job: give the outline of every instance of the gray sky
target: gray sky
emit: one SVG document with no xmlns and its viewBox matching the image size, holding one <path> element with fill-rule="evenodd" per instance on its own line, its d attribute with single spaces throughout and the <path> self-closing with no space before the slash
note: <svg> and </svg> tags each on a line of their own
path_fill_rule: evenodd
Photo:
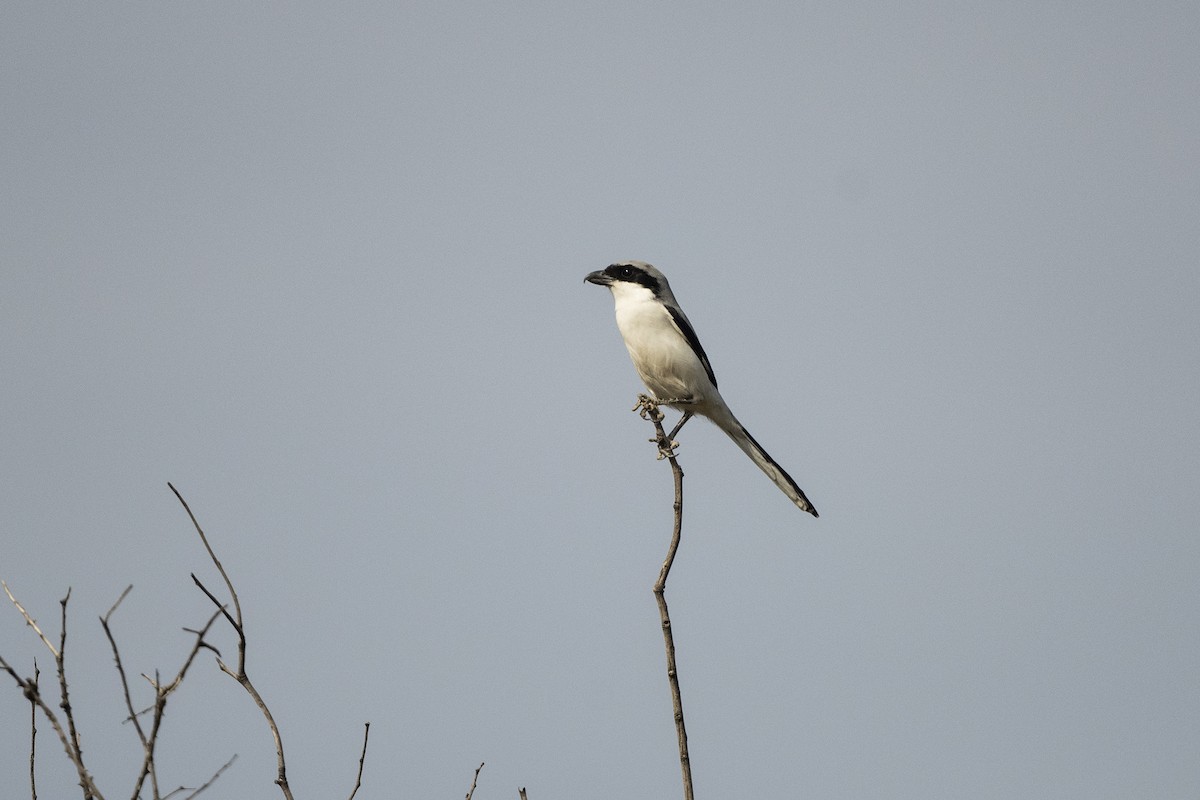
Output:
<svg viewBox="0 0 1200 800">
<path fill-rule="evenodd" d="M 89 763 L 110 796 L 129 792 L 137 750 L 97 618 L 132 583 L 115 623 L 130 672 L 174 671 L 208 608 L 187 574 L 219 582 L 165 482 L 185 493 L 240 588 L 251 640 L 249 669 L 282 726 L 298 797 L 345 797 L 353 782 L 363 720 L 374 724 L 361 797 L 461 797 L 484 760 L 477 797 L 592 798 L 678 796 L 678 767 L 652 583 L 669 540 L 671 479 L 630 407 L 640 387 L 614 327 L 610 296 L 581 278 L 617 259 L 642 258 L 664 269 L 700 335 L 733 410 L 814 499 L 820 521 L 798 511 L 713 427 L 693 422 L 681 440 L 687 492 L 684 542 L 669 588 L 698 797 L 1180 798 L 1200 795 L 1200 547 L 1194 506 L 1200 479 L 1200 102 L 1200 12 L 1193 4 L 455 4 L 204 4 L 15 4 L 0 29 L 0 414 L 0 574 L 46 627 L 57 629 L 58 597 L 73 586 L 69 665 Z M 210 797 L 275 797 L 272 743 L 248 697 L 205 658 L 170 704 L 160 757 L 164 786 L 198 785 L 235 751 L 241 757 Z M 24 786 L 26 706 L 14 686 L 0 687 L 0 786 Z M 51 665 L 12 609 L 0 610 L 0 652 L 23 667 Z M 43 725 L 41 794 L 70 797 L 73 777 Z M 212 641 L 232 656 L 233 638 L 223 629 Z"/>
</svg>

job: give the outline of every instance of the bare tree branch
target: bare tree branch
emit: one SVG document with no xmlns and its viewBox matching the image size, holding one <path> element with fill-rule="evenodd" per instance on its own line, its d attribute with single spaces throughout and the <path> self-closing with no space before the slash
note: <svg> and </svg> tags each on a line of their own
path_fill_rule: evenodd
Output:
<svg viewBox="0 0 1200 800">
<path fill-rule="evenodd" d="M 220 609 L 213 613 L 204 625 L 198 630 L 184 629 L 196 636 L 191 650 L 176 675 L 169 684 L 163 685 L 158 678 L 152 679 L 145 676 L 155 692 L 155 699 L 152 706 L 140 712 L 134 711 L 130 688 L 117 643 L 110 624 L 111 617 L 133 587 L 129 585 L 100 621 L 110 644 L 122 687 L 127 710 L 129 714 L 128 721 L 132 722 L 143 748 L 143 762 L 135 783 L 133 797 L 139 797 L 144 783 L 149 777 L 153 797 L 160 797 L 155 758 L 157 741 L 168 696 L 180 686 L 187 672 L 201 649 L 212 649 L 203 639 L 221 613 Z M 153 710 L 150 733 L 143 728 L 139 717 Z"/>
<path fill-rule="evenodd" d="M 204 532 L 187 503 L 179 492 L 169 481 L 168 486 L 175 495 L 185 510 L 193 524 L 205 548 L 214 564 L 225 581 L 236 610 L 237 623 L 235 627 L 238 629 L 239 637 L 245 640 L 240 629 L 242 621 L 242 614 L 237 594 L 231 581 L 223 566 L 210 545 Z"/>
<path fill-rule="evenodd" d="M 246 649 L 247 644 L 240 601 L 232 582 L 210 544 L 202 528 L 184 498 L 172 484 L 167 484 L 184 508 L 215 566 L 225 582 L 234 608 L 234 615 L 230 614 L 228 610 L 201 582 L 193 573 L 193 580 L 231 625 L 238 637 L 238 663 L 236 672 L 230 669 L 218 655 L 217 662 L 219 667 L 237 681 L 253 699 L 266 719 L 274 739 L 277 756 L 277 777 L 275 782 L 280 788 L 286 800 L 294 800 L 286 775 L 286 765 L 281 734 L 271 712 L 245 671 Z"/>
<path fill-rule="evenodd" d="M 193 790 L 181 786 L 162 797 L 162 800 L 167 800 L 176 794 L 187 791 L 192 791 L 184 800 L 191 800 L 214 784 L 217 779 L 236 761 L 237 755 L 235 754 L 209 778 L 209 780 L 199 787 Z"/>
<path fill-rule="evenodd" d="M 238 756 L 235 753 L 225 764 L 214 773 L 207 782 L 203 784 L 194 791 L 184 800 L 191 800 L 214 784 L 215 782 L 236 760 Z"/>
<path fill-rule="evenodd" d="M 166 683 L 157 670 L 152 677 L 142 674 L 154 691 L 154 703 L 140 712 L 135 709 L 132 690 L 112 625 L 112 617 L 133 588 L 128 585 L 100 620 L 111 648 L 128 716 L 143 747 L 143 761 L 132 796 L 139 800 L 148 778 L 150 795 L 156 800 L 164 800 L 189 791 L 185 800 L 191 800 L 213 785 L 238 757 L 233 756 L 202 785 L 194 790 L 180 786 L 163 797 L 160 792 L 155 761 L 155 751 L 169 697 L 182 683 L 201 650 L 212 651 L 221 670 L 232 676 L 250 695 L 266 719 L 275 742 L 278 762 L 277 783 L 286 800 L 293 800 L 287 777 L 280 731 L 267 705 L 245 671 L 247 642 L 243 615 L 236 589 L 187 503 L 173 485 L 168 484 L 190 518 L 210 558 L 225 582 L 232 606 L 221 601 L 193 574 L 193 581 L 217 608 L 199 629 L 183 628 L 195 637 L 190 650 L 178 672 Z M 5 593 L 26 623 L 54 656 L 59 687 L 61 715 L 54 710 L 40 691 L 40 670 L 35 658 L 33 678 L 24 678 L 0 655 L 0 671 L 9 673 L 30 704 L 30 748 L 29 767 L 31 800 L 37 800 L 36 772 L 37 762 L 37 718 L 40 713 L 49 722 L 77 773 L 84 800 L 105 800 L 84 764 L 80 735 L 76 725 L 65 668 L 68 606 L 71 590 L 61 599 L 61 630 L 57 645 L 46 635 L 4 582 L 0 581 Z M 239 639 L 236 670 L 223 663 L 220 651 L 205 639 L 213 626 L 221 616 L 230 624 Z M 364 724 L 364 733 L 355 784 L 349 796 L 353 800 L 361 787 L 370 727 L 370 722 Z"/>
<path fill-rule="evenodd" d="M 471 800 L 476 787 L 478 777 L 485 764 L 482 761 L 480 765 L 475 771 L 473 780 L 470 788 L 464 799 L 466 800 Z"/>
<path fill-rule="evenodd" d="M 112 649 L 115 663 L 120 679 L 129 716 L 128 721 L 132 721 L 143 746 L 146 744 L 146 739 L 138 719 L 138 715 L 133 708 L 129 685 L 115 640 L 109 625 L 110 617 L 133 588 L 130 584 L 104 616 L 99 619 Z"/>
<path fill-rule="evenodd" d="M 27 698 L 36 705 L 51 724 L 59 738 L 66 754 L 78 772 L 81 787 L 84 787 L 85 796 L 92 797 L 103 800 L 103 796 L 96 788 L 90 776 L 77 757 L 73 749 L 67 734 L 53 711 L 46 703 L 32 679 L 24 679 L 0 656 L 0 668 L 7 672 L 17 683 Z"/>
<path fill-rule="evenodd" d="M 81 767 L 83 766 L 82 749 L 74 717 L 73 709 L 70 699 L 65 669 L 65 649 L 67 634 L 67 607 L 71 593 L 70 586 L 65 596 L 60 600 L 61 612 L 61 627 L 60 640 L 57 657 L 57 671 L 60 687 L 60 706 L 63 710 L 76 757 Z M 85 800 L 91 800 L 92 795 L 89 790 L 91 783 L 90 778 L 81 785 L 84 791 Z"/>
<path fill-rule="evenodd" d="M 147 774 L 151 775 L 154 797 L 158 797 L 157 784 L 157 777 L 154 766 L 154 747 L 145 732 L 139 719 L 139 713 L 134 711 L 129 684 L 116 641 L 110 626 L 110 618 L 131 590 L 133 585 L 129 585 L 100 620 L 103 629 L 110 644 L 129 716 L 127 720 L 133 723 L 137 735 L 143 747 L 144 758 L 142 768 L 136 781 L 133 796 L 138 797 Z"/>
<path fill-rule="evenodd" d="M 27 625 L 32 628 L 54 656 L 57 660 L 59 654 L 58 651 L 37 625 L 36 621 L 32 618 L 21 604 L 16 599 L 5 582 L 0 579 L 0 586 L 2 586 L 7 596 L 21 614 L 25 620 Z"/>
<path fill-rule="evenodd" d="M 527 800 L 526 788 L 522 787 L 519 790 L 519 794 L 520 800 Z"/>
<path fill-rule="evenodd" d="M 36 727 L 37 707 L 36 703 L 30 697 L 30 749 L 29 772 L 31 795 L 31 800 L 37 800 L 36 779 L 36 745 L 37 731 Z M 40 674 L 35 657 L 34 664 L 34 675 L 32 679 L 34 688 L 38 690 Z"/>
<path fill-rule="evenodd" d="M 61 601 L 63 630 L 58 649 L 53 646 L 4 583 L 0 582 L 6 593 L 25 619 L 55 656 L 56 670 L 58 674 L 61 696 L 60 706 L 63 710 L 70 732 L 64 728 L 58 717 L 46 702 L 35 680 L 23 678 L 0 656 L 0 668 L 7 672 L 15 680 L 27 699 L 37 707 L 51 724 L 59 738 L 65 753 L 76 769 L 85 800 L 105 800 L 83 762 L 70 704 L 66 678 L 64 653 L 66 637 L 66 609 L 70 594 L 70 589 Z"/>
<path fill-rule="evenodd" d="M 362 748 L 359 761 L 359 765 L 355 784 L 349 796 L 348 800 L 353 800 L 358 790 L 361 786 L 361 782 L 369 735 L 370 722 L 364 723 L 364 735 Z"/>
<path fill-rule="evenodd" d="M 674 451 L 675 444 L 665 432 L 662 425 L 663 415 L 654 399 L 641 394 L 634 409 L 641 417 L 652 422 L 657 436 L 651 440 L 659 448 L 659 458 L 666 457 L 671 464 L 675 491 L 674 505 L 674 525 L 669 549 L 653 589 L 659 610 L 666 654 L 667 672 L 672 699 L 682 777 L 684 799 L 690 800 L 694 797 L 685 723 L 678 677 L 672 627 L 665 595 L 666 582 L 681 541 L 683 497 L 682 491 L 683 472 L 677 461 Z"/>
</svg>

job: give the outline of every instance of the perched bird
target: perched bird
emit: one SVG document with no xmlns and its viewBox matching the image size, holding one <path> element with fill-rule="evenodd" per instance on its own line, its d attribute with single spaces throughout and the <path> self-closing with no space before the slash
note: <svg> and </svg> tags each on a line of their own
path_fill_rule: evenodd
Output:
<svg viewBox="0 0 1200 800">
<path fill-rule="evenodd" d="M 817 518 L 818 512 L 793 479 L 757 442 L 734 416 L 718 391 L 715 375 L 697 336 L 674 296 L 665 276 L 650 264 L 639 261 L 623 261 L 586 275 L 585 281 L 609 288 L 614 298 L 617 324 L 633 362 L 642 380 L 658 402 L 681 411 L 683 416 L 668 440 L 695 414 L 708 418 L 729 436 L 796 506 Z"/>
</svg>

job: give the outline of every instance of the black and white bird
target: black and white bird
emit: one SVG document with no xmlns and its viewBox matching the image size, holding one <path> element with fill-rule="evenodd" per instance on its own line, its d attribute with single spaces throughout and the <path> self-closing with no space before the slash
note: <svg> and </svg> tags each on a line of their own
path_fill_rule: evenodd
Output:
<svg viewBox="0 0 1200 800">
<path fill-rule="evenodd" d="M 639 261 L 622 261 L 586 275 L 585 281 L 610 288 L 614 299 L 617 324 L 636 369 L 645 384 L 658 402 L 683 412 L 672 436 L 694 415 L 705 416 L 727 434 L 797 507 L 817 517 L 818 512 L 793 479 L 756 441 L 735 417 L 719 393 L 714 372 L 695 332 L 675 298 L 665 276 L 650 264 Z"/>
</svg>

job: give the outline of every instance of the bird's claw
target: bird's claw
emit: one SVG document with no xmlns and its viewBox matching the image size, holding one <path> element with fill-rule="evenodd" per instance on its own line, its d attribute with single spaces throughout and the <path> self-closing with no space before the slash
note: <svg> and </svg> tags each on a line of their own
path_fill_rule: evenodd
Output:
<svg viewBox="0 0 1200 800">
<path fill-rule="evenodd" d="M 665 416 L 659 408 L 660 402 L 656 399 L 644 394 L 639 394 L 635 406 L 630 410 L 637 411 L 642 419 L 654 421 L 661 421 Z"/>
<path fill-rule="evenodd" d="M 664 417 L 659 406 L 685 406 L 694 404 L 696 400 L 690 397 L 661 399 L 644 394 L 639 394 L 635 406 L 630 410 L 638 412 L 642 419 L 661 421 Z"/>
<path fill-rule="evenodd" d="M 665 442 L 657 438 L 653 438 L 648 441 L 658 444 L 658 454 L 656 460 L 670 459 L 675 457 L 676 453 L 674 451 L 681 445 L 676 441 Z"/>
</svg>

